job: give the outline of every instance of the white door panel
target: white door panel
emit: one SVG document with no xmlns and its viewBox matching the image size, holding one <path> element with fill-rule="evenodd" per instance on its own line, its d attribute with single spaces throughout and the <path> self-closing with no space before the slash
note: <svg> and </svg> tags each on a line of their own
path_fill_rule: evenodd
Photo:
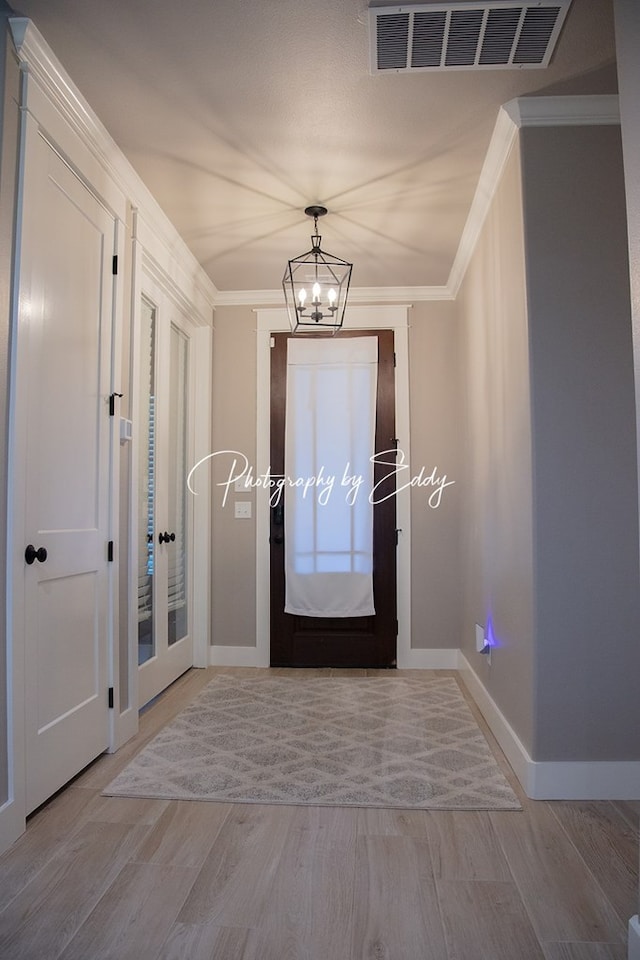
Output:
<svg viewBox="0 0 640 960">
<path fill-rule="evenodd" d="M 192 502 L 186 491 L 186 479 L 193 456 L 193 343 L 188 324 L 161 288 L 147 281 L 141 307 L 136 436 L 138 456 L 138 599 L 139 673 L 139 705 L 146 703 L 193 665 L 192 595 L 190 563 L 192 538 Z"/>
<path fill-rule="evenodd" d="M 22 258 L 29 301 L 20 330 L 20 375 L 26 378 L 28 390 L 20 393 L 27 408 L 26 435 L 21 440 L 25 486 L 24 542 L 46 550 L 46 559 L 24 564 L 26 704 L 26 790 L 28 811 L 34 809 L 108 746 L 108 689 L 107 670 L 108 581 L 107 560 L 109 475 L 109 427 L 108 404 L 113 282 L 111 269 L 115 232 L 114 219 L 40 136 L 27 154 L 28 190 L 25 203 L 25 226 Z"/>
</svg>

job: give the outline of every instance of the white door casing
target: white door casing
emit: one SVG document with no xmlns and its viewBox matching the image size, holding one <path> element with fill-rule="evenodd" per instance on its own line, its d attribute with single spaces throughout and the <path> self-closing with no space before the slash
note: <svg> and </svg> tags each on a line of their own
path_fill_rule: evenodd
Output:
<svg viewBox="0 0 640 960">
<path fill-rule="evenodd" d="M 153 646 L 151 656 L 139 667 L 138 686 L 138 704 L 144 705 L 194 664 L 193 544 L 194 528 L 194 499 L 187 494 L 183 529 L 184 541 L 159 542 L 160 534 L 175 532 L 171 508 L 176 484 L 185 484 L 189 466 L 194 459 L 195 381 L 195 326 L 172 299 L 167 288 L 143 270 L 136 310 L 141 310 L 143 300 L 155 315 L 155 477 L 154 516 L 150 534 L 154 544 L 153 603 Z M 171 644 L 168 634 L 169 600 L 169 584 L 176 551 L 185 548 L 187 633 Z M 181 398 L 185 405 L 186 421 L 185 468 L 176 474 L 173 454 L 169 449 L 170 421 Z M 175 396 L 176 384 L 172 382 L 172 341 L 177 337 L 185 346 L 187 372 L 185 397 Z M 139 484 L 141 465 L 139 449 L 146 426 L 141 410 L 137 389 L 134 410 L 134 454 Z M 141 371 L 146 362 L 145 350 L 140 342 L 142 323 L 136 322 L 137 347 L 135 352 L 141 363 L 136 369 L 136 376 L 142 377 Z M 134 494 L 137 505 L 135 530 L 141 529 L 139 513 L 142 508 L 137 485 Z"/>
</svg>

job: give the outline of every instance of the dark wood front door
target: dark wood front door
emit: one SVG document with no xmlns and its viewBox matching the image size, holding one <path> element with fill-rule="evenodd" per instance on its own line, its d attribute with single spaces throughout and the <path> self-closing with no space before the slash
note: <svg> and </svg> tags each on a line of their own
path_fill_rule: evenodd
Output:
<svg viewBox="0 0 640 960">
<path fill-rule="evenodd" d="M 395 667 L 397 636 L 396 587 L 396 512 L 394 455 L 381 453 L 395 448 L 395 383 L 393 330 L 341 332 L 338 336 L 375 336 L 378 340 L 378 373 L 376 411 L 375 451 L 383 462 L 375 463 L 374 482 L 375 486 L 373 518 L 373 584 L 375 615 L 349 618 L 307 617 L 285 613 L 285 580 L 284 545 L 286 525 L 282 501 L 271 509 L 270 534 L 271 585 L 271 628 L 270 661 L 272 666 L 319 667 Z M 271 468 L 274 474 L 284 475 L 287 350 L 287 341 L 291 335 L 283 333 L 273 335 L 271 354 Z"/>
</svg>

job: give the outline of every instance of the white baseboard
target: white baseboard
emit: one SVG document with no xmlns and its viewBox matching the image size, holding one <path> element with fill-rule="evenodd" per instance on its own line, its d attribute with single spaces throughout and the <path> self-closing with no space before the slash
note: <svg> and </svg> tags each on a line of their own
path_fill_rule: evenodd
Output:
<svg viewBox="0 0 640 960">
<path fill-rule="evenodd" d="M 463 653 L 459 650 L 459 668 L 462 679 L 496 739 L 515 773 L 527 796 L 531 796 L 529 779 L 532 760 L 523 744 L 488 692 Z"/>
<path fill-rule="evenodd" d="M 640 920 L 638 914 L 630 919 L 628 927 L 628 960 L 640 960 Z"/>
<path fill-rule="evenodd" d="M 398 651 L 398 669 L 426 669 L 435 670 L 444 669 L 457 670 L 459 665 L 459 651 L 455 649 L 412 649 L 403 654 Z M 209 651 L 209 666 L 268 667 L 269 663 L 256 647 L 240 646 L 210 646 Z"/>
<path fill-rule="evenodd" d="M 528 798 L 542 800 L 621 800 L 640 799 L 640 761 L 534 761 L 464 655 L 460 652 L 460 672 L 463 680 L 513 769 Z"/>
<path fill-rule="evenodd" d="M 530 779 L 532 786 L 532 793 L 528 795 L 535 799 L 600 800 L 640 800 L 640 761 L 580 761 L 554 762 L 548 761 L 536 763 L 532 761 Z"/>
<path fill-rule="evenodd" d="M 457 670 L 459 666 L 459 649 L 422 649 L 412 648 L 407 650 L 398 649 L 397 662 L 398 669 Z"/>
<path fill-rule="evenodd" d="M 209 649 L 209 666 L 216 666 L 261 667 L 269 667 L 269 661 L 264 662 L 264 658 L 261 652 L 256 647 L 242 646 L 228 646 L 211 646 Z"/>
</svg>

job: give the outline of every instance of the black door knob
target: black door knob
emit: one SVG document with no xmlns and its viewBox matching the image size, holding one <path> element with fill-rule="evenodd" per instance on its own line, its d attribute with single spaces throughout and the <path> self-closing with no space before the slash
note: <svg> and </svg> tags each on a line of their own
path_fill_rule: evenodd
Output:
<svg viewBox="0 0 640 960">
<path fill-rule="evenodd" d="M 25 561 L 28 565 L 32 565 L 36 560 L 43 564 L 47 558 L 47 551 L 45 547 L 41 547 L 37 549 L 31 544 L 28 544 L 25 550 Z"/>
</svg>

